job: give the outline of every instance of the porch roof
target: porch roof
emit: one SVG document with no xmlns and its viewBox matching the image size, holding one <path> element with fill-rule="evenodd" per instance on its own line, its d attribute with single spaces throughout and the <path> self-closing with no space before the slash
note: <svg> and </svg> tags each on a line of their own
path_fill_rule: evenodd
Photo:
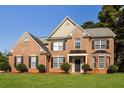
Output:
<svg viewBox="0 0 124 93">
<path fill-rule="evenodd" d="M 91 54 L 103 53 L 111 54 L 105 50 L 98 50 L 94 52 Z"/>
<path fill-rule="evenodd" d="M 87 53 L 86 50 L 70 50 L 69 54 L 86 54 Z"/>
</svg>

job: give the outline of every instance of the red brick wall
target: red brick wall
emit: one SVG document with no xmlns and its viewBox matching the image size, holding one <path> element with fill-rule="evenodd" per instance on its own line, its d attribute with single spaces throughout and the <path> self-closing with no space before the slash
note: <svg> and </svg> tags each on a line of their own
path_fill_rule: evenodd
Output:
<svg viewBox="0 0 124 93">
<path fill-rule="evenodd" d="M 59 51 L 51 51 L 51 47 L 51 42 L 53 42 L 56 40 L 52 40 L 48 41 L 48 47 L 50 52 L 51 52 L 52 56 L 52 57 L 57 56 L 64 56 L 65 58 L 66 63 L 67 61 L 67 54 L 68 54 L 70 50 L 74 50 L 74 42 L 76 38 L 80 38 L 81 44 L 80 46 L 82 47 L 79 49 L 86 50 L 88 55 L 87 56 L 87 63 L 92 66 L 92 54 L 95 50 L 92 49 L 92 39 L 90 38 L 83 38 L 83 32 L 80 28 L 76 27 L 73 32 L 72 34 L 72 38 L 71 39 L 67 39 L 66 43 L 65 41 L 66 49 L 67 50 Z M 106 52 L 107 50 L 110 54 L 111 60 L 110 59 L 110 64 L 113 64 L 114 60 L 114 42 L 113 38 L 106 38 L 109 39 L 109 49 L 106 49 Z M 99 68 L 95 69 L 92 71 L 90 72 L 93 73 L 106 73 L 107 69 L 106 68 L 102 69 L 97 69 Z M 61 71 L 58 67 L 57 69 L 55 68 L 51 68 L 51 62 L 49 62 L 49 71 L 52 72 L 61 72 Z"/>
<path fill-rule="evenodd" d="M 17 72 L 15 68 L 14 67 L 14 60 L 15 56 L 19 55 L 23 56 L 23 62 L 26 66 L 27 64 L 27 68 L 29 65 L 29 56 L 34 55 L 38 56 L 38 61 L 39 63 L 37 64 L 42 64 L 46 65 L 46 55 L 41 55 L 40 50 L 40 49 L 34 41 L 30 38 L 30 41 L 28 42 L 24 42 L 24 38 L 22 37 L 13 49 L 13 51 L 12 56 L 9 56 L 9 63 L 12 69 L 12 72 Z M 37 69 L 35 68 L 28 68 L 28 71 L 31 72 L 37 72 Z M 25 35 L 27 36 L 26 32 Z"/>
</svg>

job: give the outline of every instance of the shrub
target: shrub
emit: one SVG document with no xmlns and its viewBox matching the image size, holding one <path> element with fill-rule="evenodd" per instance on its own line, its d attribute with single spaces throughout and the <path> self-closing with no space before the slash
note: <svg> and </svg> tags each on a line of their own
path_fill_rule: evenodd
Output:
<svg viewBox="0 0 124 93">
<path fill-rule="evenodd" d="M 84 70 L 84 74 L 87 74 L 87 72 L 92 70 L 92 69 L 88 64 L 84 64 L 83 66 L 82 64 L 82 69 Z"/>
<path fill-rule="evenodd" d="M 118 72 L 124 72 L 124 60 L 123 62 L 121 62 L 120 66 L 119 64 Z"/>
<path fill-rule="evenodd" d="M 71 65 L 70 64 L 66 62 L 67 63 L 64 62 L 63 64 L 62 62 L 61 69 L 62 70 L 66 73 L 68 73 L 68 72 L 71 67 Z"/>
<path fill-rule="evenodd" d="M 8 63 L 7 62 L 4 62 L 0 63 L 0 70 L 6 72 L 10 69 L 10 67 Z"/>
<path fill-rule="evenodd" d="M 22 64 L 18 64 L 16 67 L 16 71 L 17 70 L 21 72 L 27 72 L 28 70 L 26 66 L 27 65 L 20 63 Z"/>
<path fill-rule="evenodd" d="M 41 64 L 37 66 L 37 70 L 38 68 L 39 73 L 44 73 L 46 70 L 45 65 Z"/>
<path fill-rule="evenodd" d="M 115 65 L 110 65 L 107 71 L 109 73 L 114 73 L 118 71 L 118 67 Z"/>
</svg>

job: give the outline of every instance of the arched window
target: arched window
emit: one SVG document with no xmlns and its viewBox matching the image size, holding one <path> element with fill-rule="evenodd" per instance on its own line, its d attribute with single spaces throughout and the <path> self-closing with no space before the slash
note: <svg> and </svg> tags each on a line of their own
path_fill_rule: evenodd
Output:
<svg viewBox="0 0 124 93">
<path fill-rule="evenodd" d="M 80 48 L 80 40 L 81 39 L 77 38 L 75 40 L 75 47 L 76 49 Z"/>
</svg>

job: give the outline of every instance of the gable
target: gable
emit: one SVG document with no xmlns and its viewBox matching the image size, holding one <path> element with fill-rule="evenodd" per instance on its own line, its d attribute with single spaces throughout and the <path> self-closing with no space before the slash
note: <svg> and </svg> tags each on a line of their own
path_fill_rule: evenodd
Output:
<svg viewBox="0 0 124 93">
<path fill-rule="evenodd" d="M 34 38 L 34 36 L 33 36 L 27 32 L 25 32 L 17 42 L 15 45 L 11 50 L 12 53 L 14 49 L 19 49 L 17 50 L 22 49 L 22 47 L 28 48 L 26 46 L 26 45 L 30 47 L 33 46 L 31 47 L 35 47 L 39 49 L 41 49 L 39 50 L 45 53 L 46 53 L 45 49 L 38 43 L 40 42 L 37 42 Z"/>
<path fill-rule="evenodd" d="M 75 30 L 77 27 L 82 30 L 83 33 L 87 36 L 89 36 L 89 34 L 77 24 L 72 20 L 68 17 L 66 17 L 58 26 L 48 37 L 49 38 L 65 38 L 69 36 L 70 36 L 70 35 L 74 30 L 75 32 Z"/>
<path fill-rule="evenodd" d="M 68 17 L 66 17 L 59 25 L 50 35 L 49 38 L 52 37 L 50 38 L 55 37 L 66 37 L 69 33 L 73 31 L 73 30 L 76 26 L 76 24 Z"/>
</svg>

